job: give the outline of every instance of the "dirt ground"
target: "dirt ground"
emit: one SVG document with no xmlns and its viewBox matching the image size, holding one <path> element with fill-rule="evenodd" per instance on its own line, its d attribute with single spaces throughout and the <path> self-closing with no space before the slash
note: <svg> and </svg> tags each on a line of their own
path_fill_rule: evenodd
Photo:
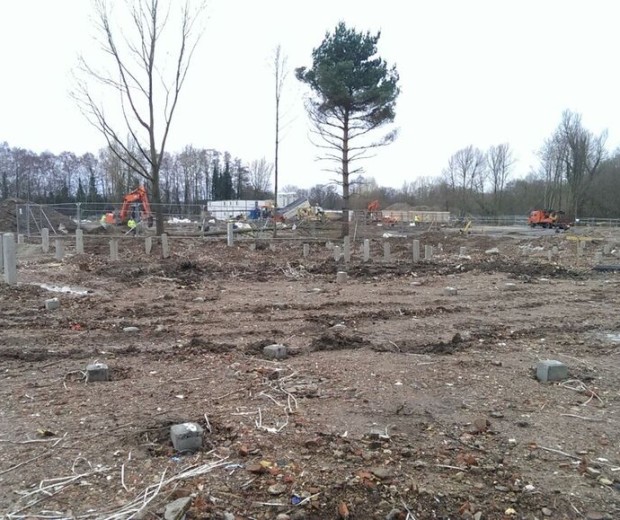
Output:
<svg viewBox="0 0 620 520">
<path fill-rule="evenodd" d="M 604 264 L 620 263 L 616 254 L 620 232 L 578 229 L 586 247 L 580 256 L 573 233 L 475 230 L 468 236 L 448 229 L 417 233 L 422 245 L 435 246 L 434 260 L 411 263 L 411 239 L 389 238 L 393 258 L 384 262 L 382 241 L 372 241 L 373 262 L 362 264 L 359 243 L 350 265 L 338 264 L 324 242 L 311 242 L 309 257 L 302 257 L 302 241 L 277 241 L 274 250 L 247 239 L 229 248 L 220 241 L 172 238 L 172 258 L 145 255 L 141 239 L 121 240 L 121 262 L 109 262 L 106 240 L 87 236 L 85 255 L 70 254 L 59 262 L 33 242 L 19 245 L 18 287 L 0 286 L 0 511 L 8 518 L 164 518 L 166 505 L 188 496 L 186 518 L 235 519 L 620 519 L 620 335 L 618 274 L 592 271 L 595 252 L 610 246 Z M 205 428 L 203 449 L 196 453 L 175 453 L 170 440 L 170 425 L 191 421 Z M 570 379 L 559 383 L 538 383 L 533 367 L 546 358 L 566 363 Z M 108 364 L 112 381 L 85 383 L 85 366 L 97 362 Z M 275 343 L 287 345 L 289 358 L 274 362 L 263 357 L 263 347 Z M 44 310 L 45 299 L 58 297 L 60 309 Z M 348 283 L 336 284 L 336 271 L 347 270 Z"/>
</svg>

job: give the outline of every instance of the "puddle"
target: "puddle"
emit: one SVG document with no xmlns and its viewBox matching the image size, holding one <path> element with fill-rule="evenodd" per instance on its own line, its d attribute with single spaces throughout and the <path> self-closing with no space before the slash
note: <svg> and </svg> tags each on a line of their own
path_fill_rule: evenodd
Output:
<svg viewBox="0 0 620 520">
<path fill-rule="evenodd" d="M 595 334 L 596 337 L 604 341 L 609 343 L 620 344 L 620 332 L 600 332 Z"/>
<path fill-rule="evenodd" d="M 94 292 L 91 290 L 79 287 L 74 287 L 53 285 L 42 283 L 44 284 L 33 284 L 38 286 L 51 292 L 63 293 L 67 294 L 86 295 Z"/>
</svg>

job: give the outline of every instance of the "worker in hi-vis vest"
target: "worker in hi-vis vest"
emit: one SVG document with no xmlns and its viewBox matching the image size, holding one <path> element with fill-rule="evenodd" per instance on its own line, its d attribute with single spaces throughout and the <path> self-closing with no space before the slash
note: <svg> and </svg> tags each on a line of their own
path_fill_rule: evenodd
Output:
<svg viewBox="0 0 620 520">
<path fill-rule="evenodd" d="M 132 218 L 131 218 L 127 221 L 127 225 L 131 233 L 131 234 L 136 235 L 136 229 L 137 225 L 136 221 Z"/>
</svg>

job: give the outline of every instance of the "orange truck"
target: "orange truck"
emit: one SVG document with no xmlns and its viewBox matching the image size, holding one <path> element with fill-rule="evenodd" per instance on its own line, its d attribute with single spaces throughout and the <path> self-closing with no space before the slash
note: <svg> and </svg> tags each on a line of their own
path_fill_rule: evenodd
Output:
<svg viewBox="0 0 620 520">
<path fill-rule="evenodd" d="M 565 213 L 562 211 L 536 209 L 531 211 L 528 220 L 528 225 L 533 228 L 539 226 L 543 228 L 561 230 L 559 229 L 565 230 L 570 228 L 570 222 L 565 217 Z"/>
</svg>

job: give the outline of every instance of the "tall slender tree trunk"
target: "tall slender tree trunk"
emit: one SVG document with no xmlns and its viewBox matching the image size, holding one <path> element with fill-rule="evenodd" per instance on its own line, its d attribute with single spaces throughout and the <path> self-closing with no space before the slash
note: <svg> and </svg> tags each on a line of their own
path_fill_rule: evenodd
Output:
<svg viewBox="0 0 620 520">
<path fill-rule="evenodd" d="M 349 200 L 350 196 L 349 175 L 349 116 L 348 112 L 345 112 L 343 120 L 343 139 L 342 162 L 342 178 L 343 192 L 342 215 L 342 227 L 341 234 L 343 238 L 349 235 Z"/>
</svg>

